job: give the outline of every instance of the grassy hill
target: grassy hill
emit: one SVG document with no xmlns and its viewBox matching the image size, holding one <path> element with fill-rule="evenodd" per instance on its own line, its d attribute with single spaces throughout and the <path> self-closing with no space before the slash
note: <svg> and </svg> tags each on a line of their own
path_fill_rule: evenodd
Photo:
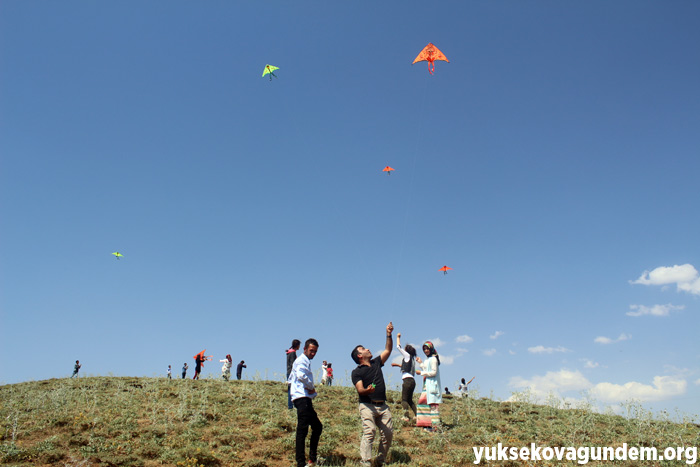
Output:
<svg viewBox="0 0 700 467">
<path fill-rule="evenodd" d="M 288 409 L 284 383 L 267 381 L 169 380 L 161 378 L 89 377 L 77 379 L 59 379 L 0 386 L 0 465 L 123 466 L 293 466 L 296 412 Z M 446 399 L 441 410 L 444 425 L 440 433 L 430 434 L 401 422 L 400 393 L 390 392 L 395 434 L 389 461 L 395 466 L 445 466 L 472 465 L 475 458 L 472 446 L 528 446 L 534 442 L 542 446 L 620 446 L 624 443 L 636 446 L 698 446 L 700 439 L 698 426 L 688 422 L 674 423 L 653 418 L 642 411 L 639 418 L 604 415 L 581 409 L 561 409 L 522 402 L 498 402 L 485 399 Z M 355 466 L 359 460 L 360 424 L 354 388 L 322 387 L 314 405 L 324 425 L 319 451 L 326 465 Z M 523 461 L 505 461 L 497 465 L 524 465 Z M 555 460 L 551 462 L 540 461 L 537 465 L 562 465 Z M 633 461 L 622 461 L 616 465 L 638 465 Z M 676 462 L 667 465 L 686 465 Z"/>
</svg>

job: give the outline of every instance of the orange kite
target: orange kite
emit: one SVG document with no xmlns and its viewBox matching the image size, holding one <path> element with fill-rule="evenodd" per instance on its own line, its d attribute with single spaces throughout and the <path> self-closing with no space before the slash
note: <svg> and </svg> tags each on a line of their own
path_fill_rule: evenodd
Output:
<svg viewBox="0 0 700 467">
<path fill-rule="evenodd" d="M 391 166 L 386 166 L 383 170 L 385 173 L 386 171 L 389 176 L 391 172 L 392 171 L 396 170 L 390 167 Z"/>
<path fill-rule="evenodd" d="M 206 356 L 203 354 L 207 351 L 206 350 L 205 348 L 204 350 L 197 354 L 198 355 L 193 356 L 194 359 L 203 362 L 207 360 L 211 361 L 213 357 L 214 356 Z"/>
<path fill-rule="evenodd" d="M 445 265 L 441 268 L 438 270 L 444 272 L 445 276 L 446 275 L 448 270 L 452 270 L 453 269 Z"/>
<path fill-rule="evenodd" d="M 428 70 L 431 75 L 433 74 L 435 68 L 434 61 L 437 60 L 441 60 L 449 62 L 445 55 L 435 46 L 431 42 L 421 51 L 413 62 L 413 64 L 420 61 L 428 61 Z"/>
</svg>

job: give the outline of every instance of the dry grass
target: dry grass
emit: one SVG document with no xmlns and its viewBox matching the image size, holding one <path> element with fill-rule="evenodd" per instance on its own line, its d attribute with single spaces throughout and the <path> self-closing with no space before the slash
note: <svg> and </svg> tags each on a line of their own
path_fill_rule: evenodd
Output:
<svg viewBox="0 0 700 467">
<path fill-rule="evenodd" d="M 174 380 L 142 378 L 90 377 L 24 383 L 0 387 L 0 464 L 21 466 L 32 465 L 89 466 L 293 466 L 296 413 L 287 409 L 286 389 L 282 383 L 266 381 Z M 619 446 L 623 443 L 639 446 L 698 446 L 698 427 L 687 420 L 669 421 L 653 417 L 638 406 L 628 406 L 637 418 L 598 414 L 587 408 L 560 409 L 557 401 L 542 407 L 525 401 L 504 403 L 485 399 L 446 399 L 441 408 L 444 425 L 440 433 L 430 434 L 402 423 L 398 392 L 389 392 L 395 427 L 395 437 L 389 460 L 395 467 L 474 465 L 473 446 L 493 446 L 500 442 L 512 446 L 527 446 L 534 441 L 543 446 Z M 325 427 L 318 452 L 327 465 L 355 466 L 359 460 L 360 427 L 355 389 L 343 387 L 322 387 L 314 405 Z"/>
</svg>

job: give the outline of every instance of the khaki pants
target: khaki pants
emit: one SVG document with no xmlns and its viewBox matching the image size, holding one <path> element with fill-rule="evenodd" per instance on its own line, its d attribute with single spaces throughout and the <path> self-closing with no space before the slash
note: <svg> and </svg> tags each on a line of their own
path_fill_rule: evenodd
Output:
<svg viewBox="0 0 700 467">
<path fill-rule="evenodd" d="M 386 460 L 393 438 L 393 429 L 392 416 L 389 407 L 385 404 L 379 406 L 368 403 L 359 403 L 359 410 L 362 422 L 362 426 L 363 434 L 360 447 L 360 453 L 363 465 L 370 465 L 372 454 L 372 446 L 378 428 L 380 435 L 380 440 L 378 448 L 377 463 L 379 465 L 383 464 Z"/>
</svg>

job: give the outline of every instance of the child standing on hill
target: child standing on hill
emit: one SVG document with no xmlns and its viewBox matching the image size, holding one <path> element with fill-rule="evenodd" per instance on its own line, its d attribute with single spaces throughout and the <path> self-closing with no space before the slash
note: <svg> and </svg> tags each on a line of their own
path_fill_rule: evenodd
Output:
<svg viewBox="0 0 700 467">
<path fill-rule="evenodd" d="M 172 379 L 172 372 L 171 365 L 168 365 L 167 374 L 168 381 Z"/>
<path fill-rule="evenodd" d="M 76 360 L 74 368 L 74 371 L 71 377 L 72 378 L 78 376 L 79 371 L 81 367 L 81 365 L 79 362 L 79 360 Z"/>
<path fill-rule="evenodd" d="M 188 366 L 186 362 L 185 362 L 182 369 L 182 379 L 184 379 L 186 378 L 186 374 L 188 369 Z"/>
<path fill-rule="evenodd" d="M 331 364 L 330 361 L 327 365 L 326 374 L 326 383 L 328 386 L 332 386 L 333 376 L 332 362 Z"/>
</svg>

